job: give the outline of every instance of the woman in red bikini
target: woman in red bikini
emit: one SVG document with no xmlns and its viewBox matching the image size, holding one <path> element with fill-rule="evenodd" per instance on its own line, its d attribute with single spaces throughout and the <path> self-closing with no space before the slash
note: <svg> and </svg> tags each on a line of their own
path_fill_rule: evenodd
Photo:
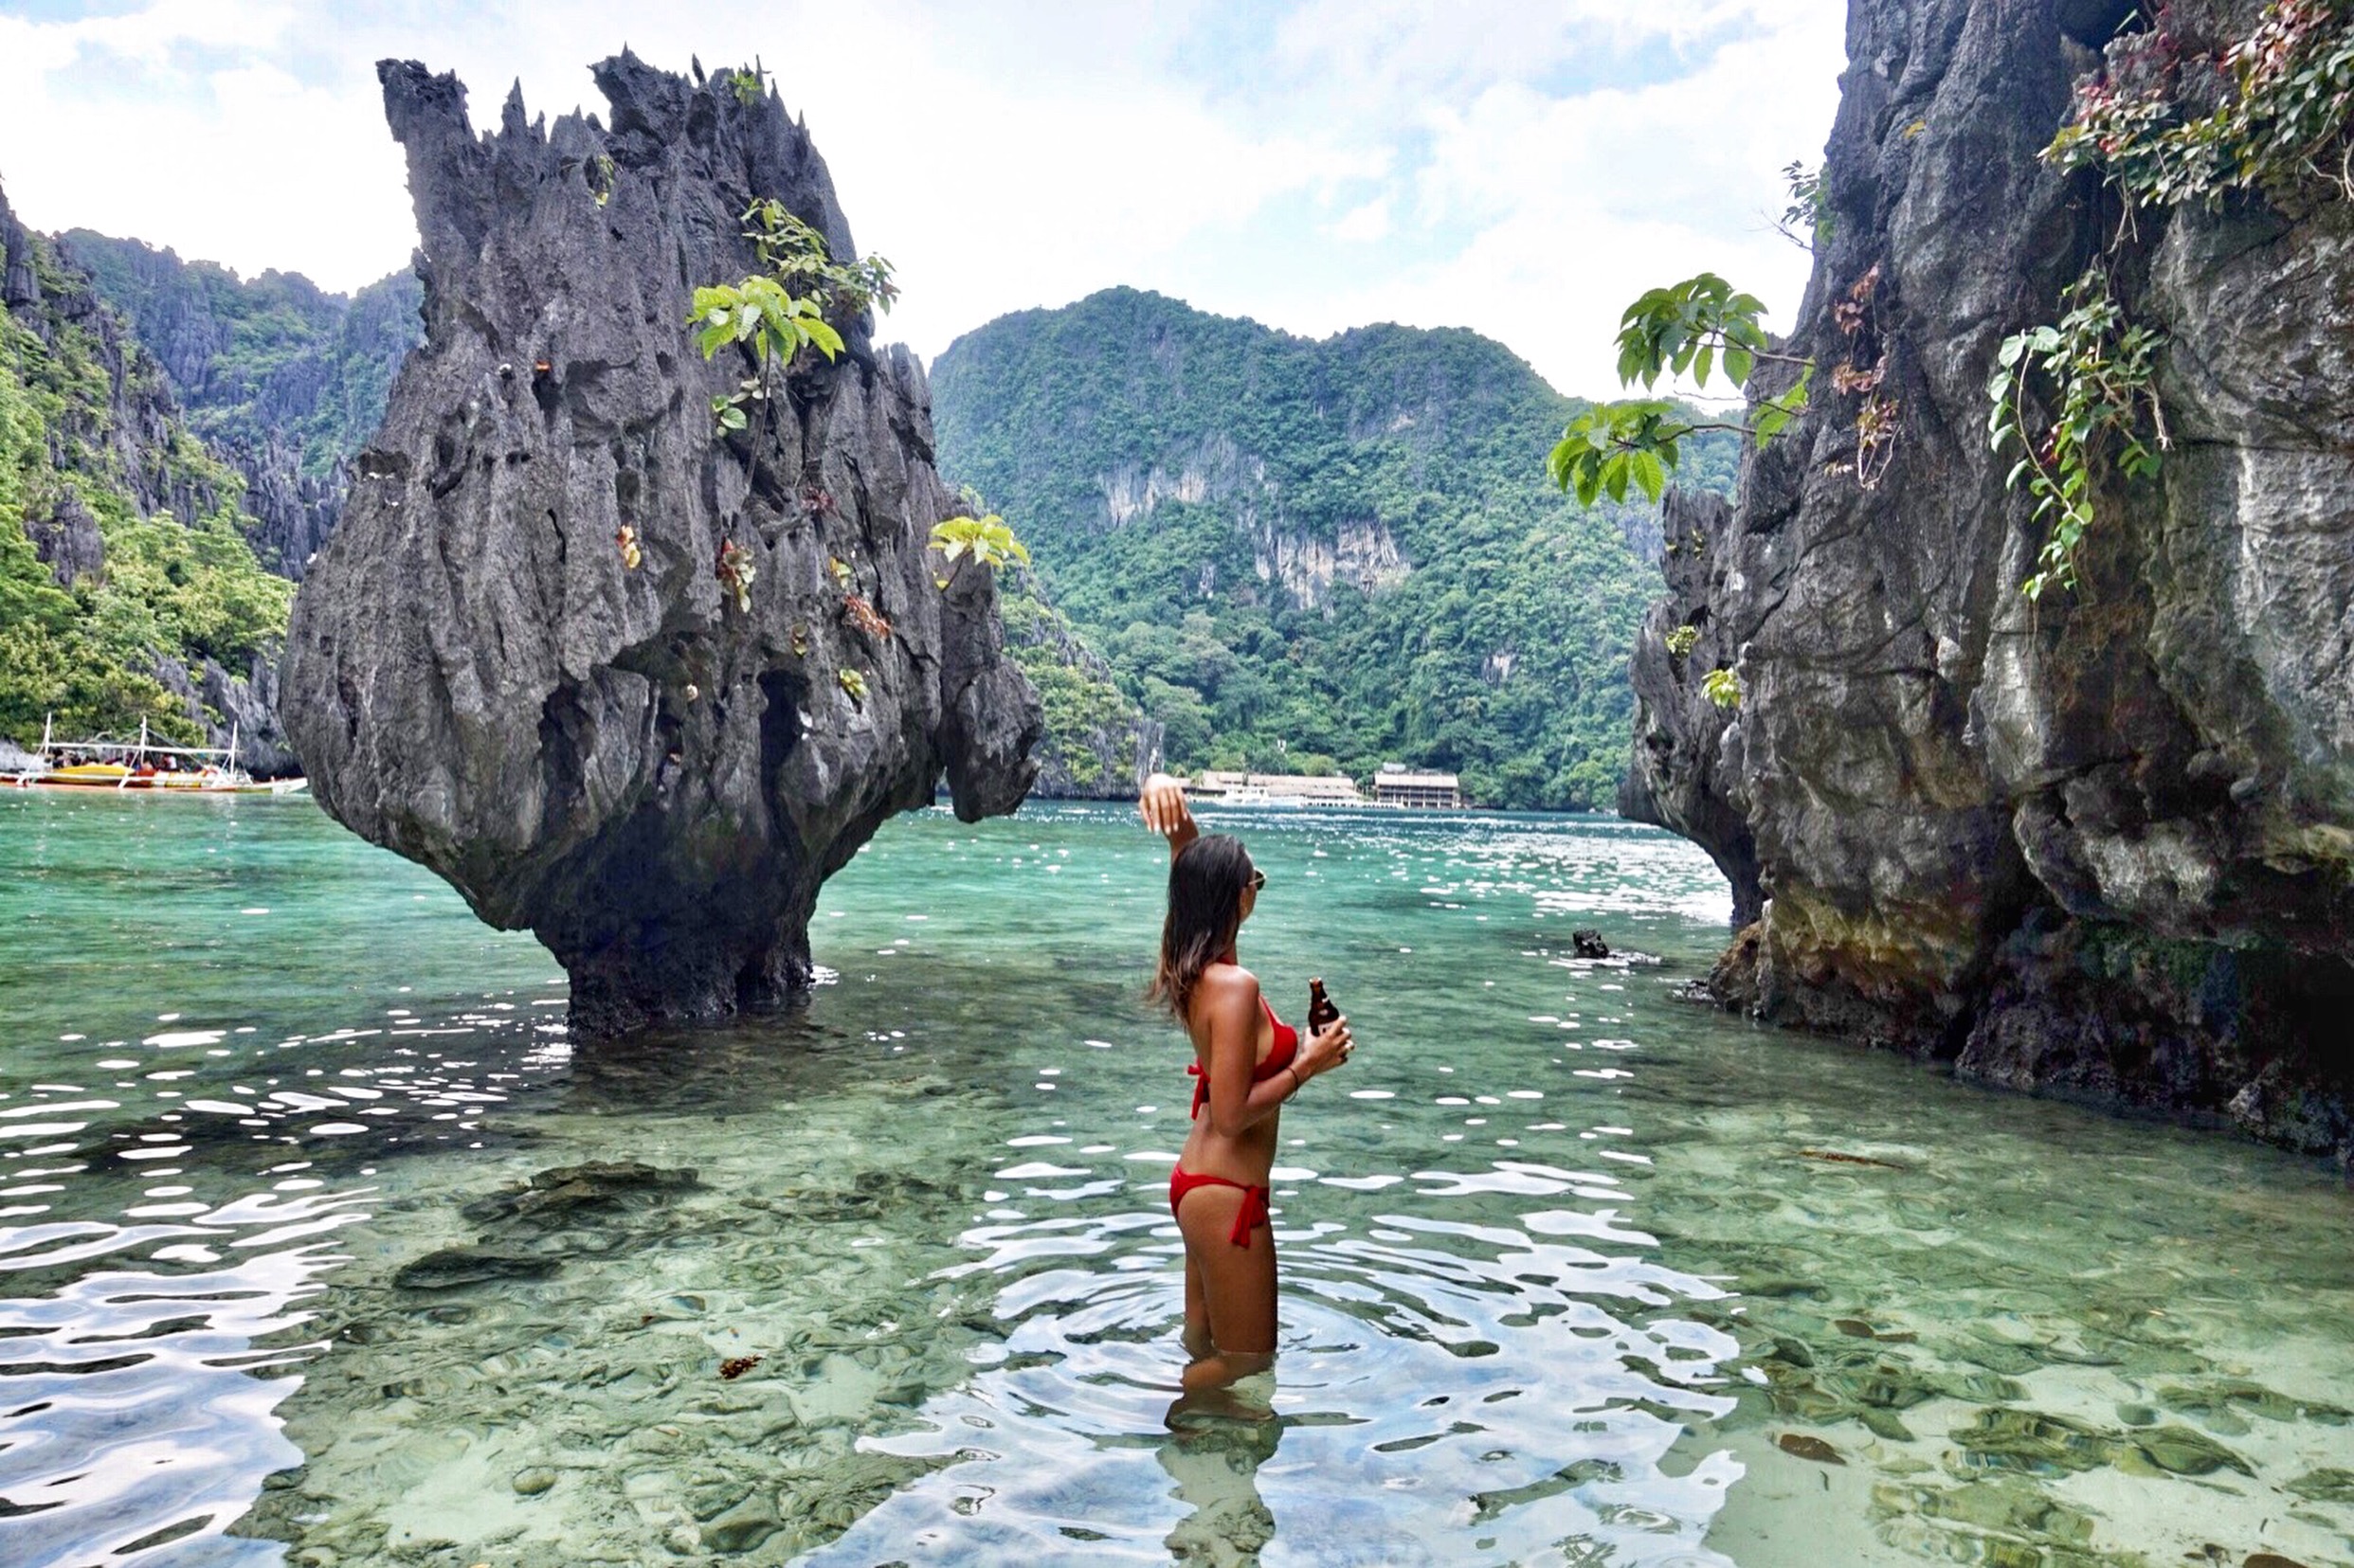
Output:
<svg viewBox="0 0 2354 1568">
<path fill-rule="evenodd" d="M 1193 1125 L 1170 1181 L 1170 1200 L 1186 1247 L 1186 1347 L 1193 1358 L 1182 1379 L 1187 1393 L 1220 1387 L 1271 1365 L 1277 1334 L 1275 1251 L 1267 1209 L 1267 1187 L 1277 1141 L 1279 1108 L 1310 1079 L 1347 1062 L 1354 1047 L 1344 1017 L 1306 1041 L 1277 1018 L 1252 974 L 1237 963 L 1236 937 L 1265 880 L 1237 838 L 1199 833 L 1178 781 L 1157 773 L 1144 786 L 1139 806 L 1146 824 L 1167 837 L 1172 851 L 1168 910 L 1158 967 L 1150 994 L 1186 1026 L 1196 1053 Z"/>
</svg>

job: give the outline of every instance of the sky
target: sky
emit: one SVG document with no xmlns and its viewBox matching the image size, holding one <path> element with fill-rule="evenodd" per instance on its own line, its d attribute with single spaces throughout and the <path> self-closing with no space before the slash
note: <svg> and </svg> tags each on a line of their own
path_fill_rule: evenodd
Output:
<svg viewBox="0 0 2354 1568">
<path fill-rule="evenodd" d="M 0 0 L 0 186 L 28 225 L 130 235 L 253 275 L 274 266 L 346 292 L 405 265 L 415 240 L 401 155 L 385 126 L 373 63 L 391 56 L 459 73 L 477 126 L 494 125 L 508 85 L 518 79 L 533 115 L 605 108 L 585 66 L 625 44 L 656 65 L 717 69 L 757 54 L 826 157 L 860 247 L 894 262 L 905 294 L 882 333 L 933 359 L 958 334 L 999 315 L 1127 283 L 1313 337 L 1373 321 L 1473 328 L 1509 344 L 1565 393 L 1611 396 L 1617 316 L 1642 289 L 1713 269 L 1767 301 L 1769 328 L 1789 323 L 1810 260 L 1771 225 L 1785 204 L 1783 166 L 1820 162 L 1844 63 L 1842 0 L 762 0 L 729 8 L 573 0 L 462 4 L 427 0 Z"/>
</svg>

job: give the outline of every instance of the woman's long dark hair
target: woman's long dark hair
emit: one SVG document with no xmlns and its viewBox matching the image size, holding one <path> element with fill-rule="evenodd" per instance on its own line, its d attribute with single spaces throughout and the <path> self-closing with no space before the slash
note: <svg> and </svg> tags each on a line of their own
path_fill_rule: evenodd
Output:
<svg viewBox="0 0 2354 1568">
<path fill-rule="evenodd" d="M 1157 970 L 1146 997 L 1165 1005 L 1181 1023 L 1188 1021 L 1189 1000 L 1204 969 L 1230 949 L 1240 924 L 1241 897 L 1254 868 L 1240 841 L 1229 835 L 1212 834 L 1198 838 L 1173 858 L 1169 873 L 1168 907 Z"/>
</svg>

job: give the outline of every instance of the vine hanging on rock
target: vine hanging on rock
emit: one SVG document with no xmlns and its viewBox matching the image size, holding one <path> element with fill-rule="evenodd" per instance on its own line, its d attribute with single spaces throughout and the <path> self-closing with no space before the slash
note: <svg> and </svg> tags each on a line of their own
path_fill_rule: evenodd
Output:
<svg viewBox="0 0 2354 1568">
<path fill-rule="evenodd" d="M 2014 443 L 2023 452 L 2006 478 L 2006 488 L 2024 486 L 2036 501 L 2034 518 L 2050 526 L 2036 570 L 2021 586 L 2027 597 L 2038 600 L 2054 585 L 2074 591 L 2078 581 L 2077 553 L 2091 521 L 2095 465 L 2110 462 L 2129 478 L 2155 477 L 2169 438 L 2154 384 L 2163 333 L 2127 320 L 2105 269 L 2096 261 L 2064 293 L 2061 321 L 2006 338 L 1988 384 L 1991 443 L 1998 453 Z M 2027 408 L 2036 382 L 2049 388 L 2053 415 L 2031 427 Z M 2142 438 L 2146 411 L 2156 446 Z"/>
<path fill-rule="evenodd" d="M 2041 155 L 2063 172 L 2094 168 L 2125 205 L 2108 257 L 2113 261 L 2140 208 L 2218 204 L 2233 193 L 2258 193 L 2279 206 L 2295 206 L 2307 192 L 2354 199 L 2354 9 L 2341 0 L 2273 0 L 2251 34 L 2217 55 L 2184 48 L 2164 9 L 2154 27 L 2111 40 L 2100 70 L 2076 82 L 2072 116 Z M 2128 317 L 2108 266 L 2096 260 L 2062 296 L 2062 318 L 2005 338 L 1988 385 L 1991 439 L 1996 451 L 2016 443 L 2022 451 L 2005 484 L 2027 489 L 2050 532 L 2022 592 L 2037 600 L 2055 584 L 2073 590 L 2098 470 L 2109 463 L 2128 478 L 2154 478 L 2170 442 L 2155 384 L 2164 334 Z M 2049 421 L 2032 419 L 2027 408 L 2038 384 L 2048 391 Z"/>
</svg>

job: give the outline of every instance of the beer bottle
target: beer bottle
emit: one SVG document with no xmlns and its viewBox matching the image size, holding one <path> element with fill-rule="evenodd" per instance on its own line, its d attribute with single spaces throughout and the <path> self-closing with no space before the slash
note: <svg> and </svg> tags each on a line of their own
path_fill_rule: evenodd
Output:
<svg viewBox="0 0 2354 1568">
<path fill-rule="evenodd" d="M 1327 994 L 1324 983 L 1320 978 L 1311 978 L 1311 1002 L 1307 1017 L 1307 1024 L 1311 1036 L 1321 1032 L 1339 1017 L 1339 1010 Z"/>
</svg>

